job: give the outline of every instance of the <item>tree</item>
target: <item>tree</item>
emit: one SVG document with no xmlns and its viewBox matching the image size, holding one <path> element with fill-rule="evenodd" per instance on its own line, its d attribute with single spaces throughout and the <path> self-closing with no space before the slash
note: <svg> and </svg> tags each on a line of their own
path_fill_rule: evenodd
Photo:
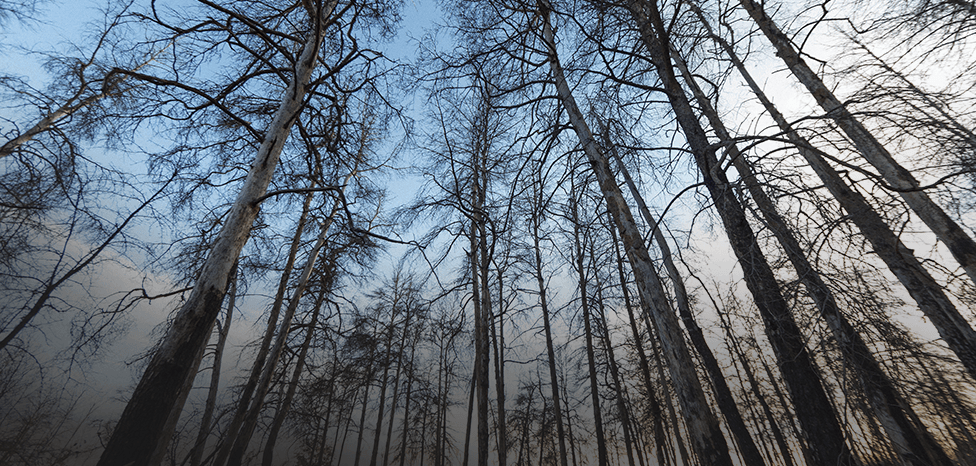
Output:
<svg viewBox="0 0 976 466">
<path fill-rule="evenodd" d="M 292 73 L 272 121 L 268 128 L 246 179 L 187 301 L 183 306 L 156 350 L 117 425 L 99 462 L 99 466 L 124 465 L 134 461 L 143 464 L 158 464 L 161 460 L 198 366 L 226 289 L 227 277 L 246 240 L 291 128 L 302 109 L 326 29 L 334 21 L 335 3 L 318 2 L 303 12 L 309 16 L 302 22 L 308 27 L 300 53 L 291 64 Z"/>
<path fill-rule="evenodd" d="M 549 19 L 550 11 L 548 4 L 539 4 L 539 11 L 544 43 L 547 48 L 548 60 L 562 106 L 567 113 L 595 173 L 605 200 L 620 234 L 637 281 L 646 313 L 650 314 L 658 328 L 671 374 L 676 380 L 678 395 L 693 442 L 695 451 L 701 460 L 714 464 L 731 464 L 728 447 L 719 429 L 718 423 L 709 408 L 683 339 L 680 334 L 675 316 L 667 310 L 657 307 L 666 302 L 662 287 L 651 262 L 646 248 L 634 222 L 633 217 L 610 171 L 608 162 L 595 140 L 573 98 L 556 55 L 556 45 Z"/>
</svg>

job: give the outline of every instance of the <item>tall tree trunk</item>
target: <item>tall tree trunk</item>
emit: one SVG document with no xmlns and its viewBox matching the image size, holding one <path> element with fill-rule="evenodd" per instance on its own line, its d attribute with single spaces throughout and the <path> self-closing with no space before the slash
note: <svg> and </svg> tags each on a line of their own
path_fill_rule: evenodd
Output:
<svg viewBox="0 0 976 466">
<path fill-rule="evenodd" d="M 678 311 L 696 351 L 699 355 L 711 382 L 720 410 L 724 416 L 735 439 L 743 459 L 748 465 L 765 465 L 764 460 L 744 421 L 716 357 L 706 342 L 703 331 L 698 325 L 690 306 L 690 302 L 683 279 L 674 262 L 672 253 L 663 232 L 662 223 L 653 217 L 629 172 L 619 156 L 606 128 L 604 128 L 605 143 L 620 168 L 620 172 L 629 188 L 633 197 L 661 252 L 664 265 L 672 284 Z"/>
<path fill-rule="evenodd" d="M 479 193 L 480 187 L 478 164 L 477 160 L 472 160 L 472 184 L 475 189 L 472 195 L 472 220 L 470 238 L 471 277 L 472 283 L 472 304 L 474 308 L 475 332 L 475 371 L 477 398 L 477 410 L 478 466 L 488 466 L 489 435 L 488 426 L 489 409 L 488 400 L 489 361 L 488 354 L 488 317 L 485 313 L 491 308 L 483 306 L 482 285 L 479 279 L 481 269 L 480 262 L 487 259 L 480 257 L 479 230 L 478 225 L 481 220 L 482 199 Z"/>
<path fill-rule="evenodd" d="M 120 418 L 98 462 L 98 466 L 158 465 L 166 451 L 204 352 L 222 303 L 231 270 L 245 244 L 259 209 L 258 200 L 264 195 L 271 180 L 290 130 L 304 106 L 307 85 L 314 69 L 323 34 L 321 26 L 332 12 L 336 2 L 321 5 L 318 18 L 310 20 L 316 29 L 311 31 L 296 62 L 286 91 L 269 126 L 242 187 L 211 249 L 189 298 L 181 308 L 149 362 L 141 379 Z"/>
<path fill-rule="evenodd" d="M 603 291 L 603 284 L 600 279 L 599 272 L 595 271 L 594 275 L 597 297 L 596 301 L 598 312 L 598 329 L 602 338 L 615 394 L 615 402 L 623 433 L 626 452 L 628 462 L 626 466 L 636 466 L 634 455 L 634 443 L 632 438 L 630 413 L 626 404 L 624 388 L 615 356 L 606 318 Z M 589 242 L 591 260 L 595 261 L 595 254 L 593 242 Z"/>
<path fill-rule="evenodd" d="M 211 379 L 204 411 L 201 418 L 201 426 L 190 456 L 190 466 L 199 466 L 202 461 L 207 439 L 210 434 L 219 386 L 223 353 L 229 331 L 236 299 L 237 289 L 237 267 L 235 266 L 231 276 L 227 309 L 223 323 L 218 322 L 218 340 L 213 355 L 214 359 L 211 371 Z"/>
<path fill-rule="evenodd" d="M 356 387 L 350 400 L 349 407 L 349 414 L 345 418 L 345 427 L 340 431 L 338 428 L 336 434 L 334 441 L 334 445 L 331 457 L 332 457 L 333 463 L 341 461 L 344 451 L 349 432 L 355 406 L 355 401 L 359 391 L 358 387 Z M 338 440 L 340 433 L 342 434 L 342 440 L 340 444 Z"/>
<path fill-rule="evenodd" d="M 371 361 L 368 367 L 367 366 L 365 381 L 364 379 L 365 391 L 362 406 L 362 411 L 359 423 L 359 429 L 355 453 L 354 466 L 359 466 L 361 458 L 362 448 L 362 443 L 366 429 L 366 415 L 368 410 L 369 392 L 373 376 L 373 369 Z"/>
<path fill-rule="evenodd" d="M 667 413 L 674 443 L 672 445 L 669 441 L 668 449 L 668 453 L 675 464 L 679 464 L 685 466 L 692 464 L 692 459 L 689 454 L 684 438 L 681 431 L 679 417 L 676 412 L 674 404 L 672 400 L 671 391 L 665 381 L 669 380 L 665 372 L 665 365 L 662 360 L 661 351 L 662 346 L 657 339 L 652 336 L 651 341 L 653 354 L 655 358 L 655 364 L 658 375 L 658 379 L 662 381 L 663 403 L 667 408 Z M 645 319 L 645 325 L 652 334 L 659 334 L 660 330 L 655 327 L 649 319 Z M 674 451 L 676 445 L 678 452 L 676 457 Z M 650 329 L 654 329 L 652 333 Z"/>
<path fill-rule="evenodd" d="M 294 316 L 315 267 L 318 257 L 325 245 L 330 227 L 341 206 L 340 198 L 336 198 L 330 214 L 320 226 L 320 232 L 306 259 L 306 264 L 293 292 L 291 298 L 279 325 L 274 344 L 269 351 L 267 360 L 255 390 L 254 396 L 247 414 L 244 418 L 228 458 L 228 466 L 240 466 L 257 425 L 260 413 L 264 405 L 264 399 L 270 389 L 273 377 L 279 359 L 284 349 Z M 355 170 L 346 179 L 347 183 Z"/>
<path fill-rule="evenodd" d="M 582 310 L 586 353 L 590 386 L 590 396 L 592 404 L 599 466 L 608 466 L 608 457 L 600 403 L 591 320 L 590 305 L 587 292 L 587 280 L 586 269 L 584 260 L 585 254 L 581 240 L 582 233 L 578 210 L 578 203 L 575 186 L 575 180 L 572 181 L 570 196 L 570 210 L 573 229 L 575 264 L 578 277 L 578 290 L 580 294 L 580 305 Z"/>
<path fill-rule="evenodd" d="M 848 213 L 851 220 L 873 247 L 875 252 L 899 280 L 919 306 L 920 310 L 929 318 L 949 347 L 959 358 L 971 376 L 976 377 L 976 333 L 954 305 L 947 297 L 941 287 L 924 268 L 912 252 L 859 193 L 848 186 L 837 172 L 809 142 L 795 131 L 785 118 L 775 107 L 748 72 L 731 47 L 723 40 L 712 34 L 729 55 L 735 65 L 765 108 L 835 198 Z"/>
<path fill-rule="evenodd" d="M 838 344 L 846 364 L 852 371 L 882 427 L 902 460 L 914 465 L 931 464 L 942 464 L 947 466 L 951 463 L 944 452 L 931 457 L 927 451 L 941 451 L 922 426 L 914 426 L 905 410 L 911 408 L 898 392 L 871 352 L 864 340 L 840 311 L 832 292 L 806 257 L 794 233 L 779 214 L 773 202 L 762 189 L 749 164 L 733 142 L 727 146 L 728 155 L 743 178 L 766 223 L 783 248 Z M 732 141 L 731 136 L 720 119 L 717 112 L 681 59 L 676 55 L 675 59 L 687 85 L 721 141 Z"/>
<path fill-rule="evenodd" d="M 799 420 L 817 458 L 816 464 L 853 464 L 855 460 L 845 441 L 844 432 L 823 386 L 813 360 L 805 346 L 805 339 L 795 321 L 745 215 L 707 139 L 706 134 L 675 75 L 670 58 L 669 37 L 655 0 L 647 1 L 636 0 L 628 3 L 632 15 L 640 30 L 642 40 L 663 84 L 669 102 L 692 150 L 697 165 L 725 228 L 727 235 L 744 274 L 744 278 L 765 325 L 767 337 L 777 357 L 777 363 L 789 388 Z"/>
<path fill-rule="evenodd" d="M 725 333 L 726 339 L 730 349 L 731 356 L 738 360 L 746 377 L 749 389 L 759 404 L 766 420 L 769 424 L 773 438 L 782 456 L 782 463 L 786 466 L 794 466 L 793 458 L 787 440 L 763 394 L 760 390 L 759 383 L 750 365 L 747 355 L 742 349 L 731 325 L 725 318 L 725 314 L 715 306 L 720 319 L 721 326 Z M 770 462 L 776 463 L 775 457 L 771 457 L 775 460 Z"/>
<path fill-rule="evenodd" d="M 473 413 L 475 408 L 474 405 L 477 381 L 476 383 L 476 373 L 473 374 L 470 386 L 466 424 L 465 439 L 462 461 L 462 466 L 468 466 L 469 462 L 471 433 L 472 427 Z"/>
<path fill-rule="evenodd" d="M 401 436 L 401 446 L 399 466 L 405 466 L 407 451 L 408 439 L 410 423 L 410 407 L 413 394 L 413 384 L 414 378 L 413 373 L 416 345 L 412 345 L 409 365 L 409 369 L 407 375 L 408 381 L 407 383 L 406 398 L 404 405 L 404 418 Z"/>
<path fill-rule="evenodd" d="M 657 452 L 657 459 L 659 466 L 668 464 L 665 458 L 667 441 L 664 425 L 663 414 L 660 403 L 656 395 L 650 372 L 650 368 L 643 342 L 634 313 L 626 278 L 615 226 L 611 223 L 609 228 L 614 249 L 621 289 L 624 300 L 624 306 L 628 314 L 628 319 L 632 332 L 634 344 L 638 357 L 639 368 L 645 388 L 647 401 L 652 419 L 655 445 Z"/>
<path fill-rule="evenodd" d="M 382 378 L 380 382 L 379 406 L 377 412 L 377 417 L 372 451 L 370 459 L 370 466 L 377 466 L 377 462 L 383 424 L 385 415 L 386 395 L 388 384 L 389 386 L 388 375 L 392 356 L 394 331 L 396 319 L 398 316 L 397 309 L 400 305 L 399 300 L 399 293 L 397 293 L 391 306 L 391 314 L 390 321 L 387 328 L 388 333 L 387 342 L 387 347 L 383 362 L 384 365 Z M 405 327 L 402 329 L 404 337 L 409 326 L 412 310 L 407 307 L 410 303 L 406 303 L 404 308 L 407 313 Z"/>
<path fill-rule="evenodd" d="M 504 337 L 503 315 L 500 311 L 491 322 L 490 327 L 493 344 L 497 415 L 496 434 L 498 453 L 498 465 L 507 466 L 507 455 L 508 445 L 505 406 L 504 361 L 505 342 Z M 487 261 L 484 261 L 482 271 L 484 295 L 487 295 L 488 287 L 487 278 Z M 482 240 L 482 257 L 487 257 L 487 248 Z M 500 307 L 502 300 L 501 293 L 498 297 Z M 501 272 L 499 271 L 499 279 L 501 279 Z"/>
<path fill-rule="evenodd" d="M 661 283 L 633 217 L 613 176 L 606 158 L 597 144 L 572 95 L 557 57 L 555 41 L 549 21 L 549 11 L 547 5 L 540 3 L 543 37 L 548 50 L 551 73 L 555 81 L 559 98 L 564 108 L 589 160 L 614 221 L 620 233 L 640 290 L 645 312 L 649 312 L 657 325 L 670 370 L 676 384 L 679 399 L 697 455 L 705 464 L 732 465 L 727 445 L 720 429 L 718 421 L 710 409 L 694 367 L 691 355 L 683 339 L 676 316 L 662 305 L 667 302 Z"/>
<path fill-rule="evenodd" d="M 565 432 L 564 427 L 557 374 L 555 353 L 550 320 L 550 313 L 547 300 L 547 288 L 544 279 L 540 240 L 540 232 L 542 212 L 542 198 L 541 187 L 536 182 L 534 186 L 539 190 L 534 196 L 533 205 L 537 209 L 530 220 L 534 250 L 534 272 L 539 292 L 539 304 L 542 317 L 546 343 L 551 392 L 552 396 L 554 417 L 556 425 L 560 466 L 568 466 Z"/>
<path fill-rule="evenodd" d="M 305 198 L 302 211 L 293 236 L 284 268 L 281 275 L 266 327 L 259 349 L 247 380 L 243 388 L 232 418 L 226 429 L 226 433 L 217 452 L 213 466 L 223 466 L 229 456 L 248 410 L 250 403 L 264 367 L 273 341 L 289 280 L 295 264 L 297 254 L 301 244 L 301 237 L 309 215 L 311 202 L 314 197 L 314 193 L 308 193 Z"/>
<path fill-rule="evenodd" d="M 287 416 L 302 374 L 305 368 L 305 362 L 310 345 L 317 328 L 318 320 L 324 299 L 330 291 L 333 271 L 331 266 L 327 266 L 323 273 L 322 288 L 315 303 L 310 321 L 296 361 L 295 367 L 284 397 L 273 420 L 268 433 L 262 458 L 262 466 L 272 466 L 275 445 L 281 428 Z"/>
<path fill-rule="evenodd" d="M 392 398 L 392 403 L 390 417 L 390 421 L 388 425 L 382 463 L 385 466 L 389 466 L 389 454 L 391 446 L 391 442 L 393 433 L 393 427 L 397 409 L 397 402 L 399 395 L 401 373 L 403 372 L 403 356 L 406 349 L 406 343 L 409 327 L 409 317 L 403 328 L 397 356 L 397 369 L 394 378 L 394 390 Z"/>
<path fill-rule="evenodd" d="M 806 63 L 792 45 L 791 41 L 765 12 L 763 6 L 753 0 L 739 0 L 741 4 L 776 49 L 776 55 L 781 58 L 794 75 L 808 90 L 828 116 L 836 122 L 861 154 L 900 195 L 909 206 L 947 247 L 972 280 L 976 284 L 976 243 L 939 205 L 932 201 L 909 171 L 899 164 L 879 141 L 850 112 Z M 968 349 L 967 357 L 976 358 L 976 332 L 966 323 L 966 329 L 958 329 L 962 342 Z M 969 370 L 976 374 L 976 365 Z M 964 324 L 964 319 L 956 324 Z"/>
</svg>

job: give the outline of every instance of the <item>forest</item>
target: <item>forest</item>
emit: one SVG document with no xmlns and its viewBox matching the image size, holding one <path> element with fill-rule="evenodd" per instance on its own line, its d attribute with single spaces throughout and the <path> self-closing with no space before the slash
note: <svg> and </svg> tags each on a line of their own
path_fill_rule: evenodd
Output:
<svg viewBox="0 0 976 466">
<path fill-rule="evenodd" d="M 120 466 L 489 466 L 829 466 L 976 466 L 976 3 L 971 0 L 516 0 L 86 1 L 71 5 L 42 0 L 0 0 L 0 466 L 75 465 Z"/>
</svg>

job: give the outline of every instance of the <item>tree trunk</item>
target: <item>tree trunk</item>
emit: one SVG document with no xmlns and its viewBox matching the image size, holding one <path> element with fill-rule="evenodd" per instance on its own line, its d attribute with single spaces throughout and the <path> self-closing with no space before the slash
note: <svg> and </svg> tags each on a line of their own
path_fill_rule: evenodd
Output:
<svg viewBox="0 0 976 466">
<path fill-rule="evenodd" d="M 248 379 L 243 388 L 233 417 L 228 425 L 225 435 L 221 442 L 214 461 L 214 466 L 222 466 L 226 463 L 246 415 L 255 389 L 257 385 L 266 362 L 268 353 L 274 339 L 275 331 L 290 277 L 293 270 L 298 250 L 301 244 L 301 238 L 308 216 L 311 202 L 314 197 L 313 193 L 308 193 L 305 199 L 302 212 L 295 230 L 291 243 L 288 256 L 280 278 L 275 298 L 270 311 L 265 331 Z"/>
<path fill-rule="evenodd" d="M 392 398 L 392 403 L 390 416 L 390 420 L 387 431 L 382 464 L 385 466 L 389 466 L 389 455 L 393 431 L 393 427 L 397 409 L 397 402 L 399 395 L 401 373 L 403 372 L 403 357 L 406 347 L 405 348 L 409 326 L 409 315 L 408 320 L 402 330 L 402 334 L 397 357 L 397 370 L 394 377 L 394 390 Z M 407 311 L 412 313 L 411 310 Z"/>
<path fill-rule="evenodd" d="M 728 384 L 715 356 L 706 341 L 702 330 L 698 325 L 690 308 L 690 302 L 683 279 L 674 262 L 670 248 L 663 233 L 661 223 L 654 218 L 651 213 L 625 165 L 619 156 L 605 127 L 604 131 L 605 143 L 620 168 L 620 172 L 629 188 L 645 221 L 648 225 L 662 255 L 662 260 L 671 281 L 680 317 L 684 323 L 692 344 L 699 355 L 710 380 L 720 409 L 726 420 L 738 446 L 743 459 L 748 465 L 765 465 L 764 460 L 742 417 Z"/>
<path fill-rule="evenodd" d="M 288 413 L 302 374 L 305 368 L 305 362 L 312 339 L 317 328 L 318 320 L 323 302 L 331 287 L 325 285 L 333 279 L 327 275 L 334 273 L 331 269 L 323 272 L 326 276 L 323 280 L 323 286 L 317 298 L 306 334 L 298 355 L 295 367 L 284 397 L 275 416 L 268 433 L 262 458 L 262 466 L 272 466 L 275 445 L 281 428 Z"/>
<path fill-rule="evenodd" d="M 274 344 L 269 351 L 268 358 L 256 387 L 254 396 L 248 412 L 243 421 L 228 458 L 228 466 L 241 466 L 245 454 L 258 421 L 260 413 L 264 404 L 264 399 L 270 389 L 273 376 L 279 359 L 284 349 L 294 316 L 302 296 L 309 282 L 319 255 L 325 245 L 329 229 L 341 206 L 341 200 L 336 198 L 330 214 L 321 226 L 320 232 L 306 260 L 306 264 L 294 290 L 291 298 L 280 323 Z"/>
<path fill-rule="evenodd" d="M 394 330 L 396 318 L 398 317 L 397 309 L 399 305 L 398 299 L 400 295 L 397 293 L 391 306 L 391 313 L 390 322 L 388 326 L 387 348 L 383 363 L 384 364 L 383 373 L 380 383 L 379 406 L 377 412 L 377 418 L 375 428 L 375 436 L 373 440 L 373 446 L 370 461 L 370 466 L 377 466 L 377 462 L 382 429 L 385 415 L 386 395 L 388 384 L 389 386 L 388 376 L 392 355 Z M 410 309 L 407 308 L 406 324 L 403 330 L 405 332 L 409 325 L 410 318 L 412 314 Z"/>
<path fill-rule="evenodd" d="M 210 434 L 219 386 L 222 356 L 229 331 L 237 293 L 237 275 L 235 266 L 231 276 L 227 309 L 223 323 L 218 322 L 218 341 L 213 353 L 214 360 L 211 370 L 211 379 L 204 411 L 201 418 L 201 426 L 190 456 L 190 466 L 199 466 L 203 458 L 207 439 Z"/>
<path fill-rule="evenodd" d="M 670 104 L 691 148 L 700 172 L 721 219 L 732 247 L 743 271 L 745 280 L 766 327 L 766 335 L 776 355 L 778 364 L 792 396 L 798 419 L 817 457 L 817 464 L 852 464 L 855 460 L 846 444 L 843 430 L 822 384 L 813 360 L 805 346 L 805 339 L 796 324 L 742 208 L 725 176 L 698 120 L 676 77 L 671 62 L 667 33 L 655 0 L 645 2 L 639 0 L 628 3 L 632 15 L 640 30 L 642 40 L 663 84 Z"/>
<path fill-rule="evenodd" d="M 874 252 L 882 259 L 907 290 L 919 306 L 920 310 L 928 317 L 943 339 L 964 365 L 970 375 L 976 378 L 976 333 L 954 305 L 946 296 L 941 287 L 924 268 L 912 252 L 898 237 L 861 195 L 846 184 L 837 172 L 808 141 L 800 136 L 772 104 L 748 73 L 731 48 L 723 45 L 751 88 L 780 127 L 831 193 L 848 213 L 848 216 L 874 248 Z"/>
<path fill-rule="evenodd" d="M 270 310 L 266 327 L 259 349 L 254 362 L 251 367 L 249 377 L 242 390 L 234 415 L 227 428 L 214 462 L 214 466 L 223 466 L 229 456 L 248 410 L 255 389 L 257 385 L 266 362 L 268 353 L 274 339 L 275 331 L 290 277 L 293 270 L 298 250 L 301 244 L 301 237 L 307 221 L 311 202 L 314 197 L 313 193 L 308 193 L 303 204 L 303 208 L 292 239 L 287 259 L 279 281 L 275 299 Z"/>
<path fill-rule="evenodd" d="M 258 200 L 266 191 L 291 128 L 304 106 L 307 83 L 317 62 L 316 58 L 323 36 L 321 29 L 310 32 L 294 67 L 293 75 L 241 189 L 213 245 L 189 298 L 177 314 L 148 364 L 143 376 L 126 406 L 98 462 L 98 466 L 123 466 L 131 464 L 158 466 L 166 451 L 204 352 L 225 295 L 229 275 L 247 239 L 259 209 Z M 318 13 L 322 19 L 331 14 L 336 2 L 331 2 Z M 312 24 L 324 23 L 313 19 Z"/>
<path fill-rule="evenodd" d="M 548 364 L 553 405 L 554 418 L 556 425 L 560 466 L 568 466 L 565 432 L 563 423 L 554 347 L 552 335 L 547 297 L 547 290 L 543 274 L 543 266 L 541 253 L 540 236 L 541 218 L 543 214 L 543 196 L 541 183 L 537 182 L 532 186 L 539 191 L 533 193 L 534 197 L 533 202 L 534 211 L 529 221 L 532 232 L 535 260 L 534 272 L 539 292 L 539 302 L 543 323 L 547 350 Z"/>
<path fill-rule="evenodd" d="M 597 377 L 591 321 L 590 304 L 587 293 L 587 282 L 586 269 L 584 261 L 585 255 L 581 241 L 582 231 L 578 211 L 578 201 L 575 192 L 575 180 L 572 180 L 570 199 L 571 219 L 573 223 L 575 266 L 578 277 L 578 288 L 584 328 L 585 345 L 590 386 L 590 396 L 592 404 L 599 466 L 608 466 L 608 459 L 605 435 L 603 425 Z"/>
<path fill-rule="evenodd" d="M 841 312 L 831 291 L 805 255 L 794 233 L 779 214 L 773 202 L 762 189 L 749 164 L 733 142 L 727 146 L 729 157 L 744 180 L 766 223 L 777 238 L 839 345 L 846 364 L 852 371 L 875 414 L 902 460 L 914 465 L 931 464 L 950 464 L 944 452 L 936 457 L 929 457 L 926 451 L 934 448 L 941 451 L 921 425 L 921 431 L 913 424 L 904 410 L 907 405 L 877 361 L 863 339 Z M 674 58 L 686 81 L 703 112 L 722 141 L 732 141 L 731 136 L 719 118 L 718 113 L 696 83 L 693 76 L 678 56 Z M 703 15 L 698 16 L 704 22 Z"/>
<path fill-rule="evenodd" d="M 358 437 L 357 439 L 354 466 L 359 466 L 362 452 L 362 443 L 366 428 L 365 424 L 369 398 L 369 391 L 373 376 L 372 370 L 373 370 L 371 362 L 366 370 L 365 389 L 362 406 L 362 412 L 360 417 Z"/>
<path fill-rule="evenodd" d="M 464 446 L 462 461 L 462 466 L 468 466 L 469 462 L 471 433 L 474 407 L 474 402 L 476 390 L 476 374 L 473 374 L 470 386 L 469 395 Z"/>
<path fill-rule="evenodd" d="M 663 413 L 652 382 L 648 360 L 634 313 L 624 271 L 623 262 L 616 233 L 616 227 L 611 223 L 609 227 L 612 241 L 614 245 L 615 256 L 622 294 L 624 299 L 624 306 L 628 314 L 628 319 L 632 332 L 634 343 L 638 356 L 638 361 L 645 388 L 647 400 L 652 418 L 655 446 L 657 450 L 657 459 L 659 466 L 668 464 L 665 458 L 667 442 L 663 419 Z"/>
<path fill-rule="evenodd" d="M 630 413 L 626 404 L 624 388 L 615 356 L 606 318 L 602 283 L 598 271 L 595 276 L 597 298 L 598 320 L 598 325 L 606 353 L 615 395 L 616 406 L 622 427 L 627 458 L 627 466 L 636 466 L 634 455 L 634 443 L 632 438 Z M 596 259 L 592 241 L 589 245 L 591 258 Z"/>
<path fill-rule="evenodd" d="M 909 171 L 899 164 L 886 149 L 850 112 L 835 96 L 793 47 L 789 39 L 765 12 L 763 6 L 752 0 L 739 0 L 741 4 L 776 49 L 776 55 L 782 59 L 794 75 L 808 90 L 828 116 L 835 121 L 862 155 L 899 194 L 916 214 L 948 248 L 972 281 L 976 284 L 976 244 L 954 220 L 921 189 L 918 182 Z M 967 324 L 965 329 L 959 328 L 960 336 L 964 340 L 969 352 L 967 356 L 976 358 L 976 332 Z M 976 367 L 969 370 L 976 374 Z M 964 320 L 955 324 L 963 324 Z"/>
<path fill-rule="evenodd" d="M 671 373 L 675 381 L 680 404 L 698 457 L 703 463 L 718 465 L 732 465 L 731 457 L 717 420 L 711 411 L 697 376 L 690 353 L 683 339 L 677 319 L 669 309 L 663 308 L 663 303 L 668 302 L 645 245 L 631 213 L 613 176 L 606 158 L 597 144 L 572 95 L 558 60 L 553 32 L 548 20 L 549 12 L 545 4 L 540 4 L 541 10 L 543 35 L 549 55 L 549 63 L 561 103 L 564 108 L 589 160 L 614 221 L 620 233 L 640 290 L 645 312 L 649 312 L 659 328 L 659 333 Z"/>
<path fill-rule="evenodd" d="M 406 394 L 406 398 L 404 406 L 404 418 L 401 439 L 401 446 L 399 466 L 404 466 L 406 461 L 408 438 L 411 400 L 413 395 L 413 383 L 414 379 L 413 374 L 415 351 L 417 345 L 412 345 L 408 372 L 407 376 L 408 378 Z"/>
</svg>

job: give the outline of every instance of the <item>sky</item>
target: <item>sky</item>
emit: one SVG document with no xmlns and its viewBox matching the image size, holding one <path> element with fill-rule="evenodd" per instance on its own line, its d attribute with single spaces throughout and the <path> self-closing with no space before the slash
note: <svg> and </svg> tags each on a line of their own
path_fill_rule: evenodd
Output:
<svg viewBox="0 0 976 466">
<path fill-rule="evenodd" d="M 101 359 L 85 375 L 83 385 L 89 389 L 88 401 L 98 405 L 93 417 L 108 420 L 117 413 L 139 375 L 139 363 L 133 358 L 148 349 L 160 336 L 161 325 L 176 305 L 170 299 L 141 304 L 130 316 L 128 330 L 103 354 Z M 36 87 L 43 87 L 49 78 L 31 53 L 64 48 L 66 43 L 79 40 L 87 22 L 99 20 L 98 2 L 81 2 L 42 3 L 42 10 L 36 15 L 39 20 L 28 25 L 8 23 L 0 34 L 0 73 L 24 76 Z M 224 364 L 226 372 L 223 382 L 226 386 L 246 359 L 241 357 L 241 348 L 262 330 L 264 323 L 258 318 L 262 313 L 265 302 L 259 298 L 239 303 L 241 312 L 236 319 Z M 432 1 L 407 1 L 402 11 L 404 21 L 395 45 L 388 52 L 407 58 L 413 57 L 416 44 L 441 16 Z M 693 240 L 701 249 L 714 251 L 697 259 L 698 265 L 723 281 L 737 281 L 739 273 L 717 229 L 709 234 L 702 232 Z M 120 257 L 119 264 L 108 264 L 93 277 L 94 289 L 113 290 L 144 285 L 134 270 L 137 266 Z M 391 193 L 391 203 L 396 206 L 409 200 L 417 186 L 417 179 L 405 178 L 394 183 L 399 189 Z M 394 246 L 378 268 L 381 275 L 392 270 L 392 264 L 403 252 Z M 163 291 L 174 284 L 164 275 L 150 277 L 155 290 Z M 927 326 L 915 326 L 925 338 L 935 339 L 934 330 Z M 423 97 L 415 97 L 413 115 L 419 119 Z M 784 85 L 775 92 L 785 96 L 794 91 L 795 86 Z M 118 156 L 98 147 L 104 160 L 114 160 Z M 52 333 L 47 339 L 53 345 L 65 338 Z M 12 115 L 16 110 L 0 106 L 0 116 Z M 911 315 L 907 314 L 903 318 L 910 325 L 915 323 Z M 146 172 L 143 167 L 129 167 L 141 174 Z M 199 399 L 203 391 L 199 390 L 191 396 Z M 85 441 L 95 442 L 90 435 Z M 58 331 L 66 332 L 69 328 L 63 327 Z"/>
<path fill-rule="evenodd" d="M 178 303 L 174 298 L 141 302 L 124 320 L 125 330 L 103 349 L 90 366 L 72 371 L 71 391 L 83 392 L 80 404 L 91 408 L 87 420 L 88 426 L 77 438 L 82 448 L 98 444 L 96 423 L 115 420 L 141 374 L 142 357 L 162 335 L 163 325 Z M 15 76 L 25 80 L 34 88 L 42 89 L 51 81 L 42 64 L 43 54 L 50 51 L 71 50 L 76 43 L 84 44 L 86 29 L 101 22 L 102 1 L 93 0 L 72 2 L 41 1 L 33 18 L 23 22 L 9 18 L 0 30 L 0 75 Z M 98 307 L 120 290 L 146 287 L 150 294 L 176 288 L 177 284 L 164 274 L 140 271 L 141 267 L 125 257 L 111 256 L 116 262 L 106 262 L 85 279 L 89 284 L 87 292 L 78 287 L 66 289 L 62 298 L 81 306 Z M 252 290 L 253 298 L 239 301 L 224 359 L 222 385 L 226 386 L 245 369 L 251 353 L 243 348 L 260 335 L 265 324 L 261 319 L 269 296 L 274 292 Z M 396 60 L 413 60 L 417 45 L 441 15 L 433 1 L 408 0 L 403 4 L 401 29 L 388 51 Z M 64 316 L 43 316 L 46 327 L 44 337 L 32 339 L 42 354 L 50 358 L 57 357 L 63 343 L 71 339 L 71 320 Z M 147 170 L 132 154 L 118 154 L 104 147 L 89 147 L 85 154 L 101 163 L 122 167 L 137 176 L 143 176 Z M 391 204 L 396 205 L 410 201 L 418 184 L 418 180 L 405 177 L 396 184 L 399 190 L 392 193 Z M 23 125 L 34 117 L 0 103 L 0 118 L 8 118 Z M 381 275 L 390 270 L 395 259 L 402 252 L 393 247 L 376 271 Z M 160 241 L 159 230 L 136 225 L 133 229 L 137 235 L 149 235 L 149 241 Z M 191 403 L 205 397 L 205 389 L 200 389 L 191 394 Z M 93 464 L 97 457 L 91 457 L 83 464 Z M 415 110 L 410 113 L 416 118 L 421 114 Z M 416 99 L 415 106 L 423 105 L 422 100 Z M 86 245 L 76 243 L 79 251 Z"/>
</svg>

